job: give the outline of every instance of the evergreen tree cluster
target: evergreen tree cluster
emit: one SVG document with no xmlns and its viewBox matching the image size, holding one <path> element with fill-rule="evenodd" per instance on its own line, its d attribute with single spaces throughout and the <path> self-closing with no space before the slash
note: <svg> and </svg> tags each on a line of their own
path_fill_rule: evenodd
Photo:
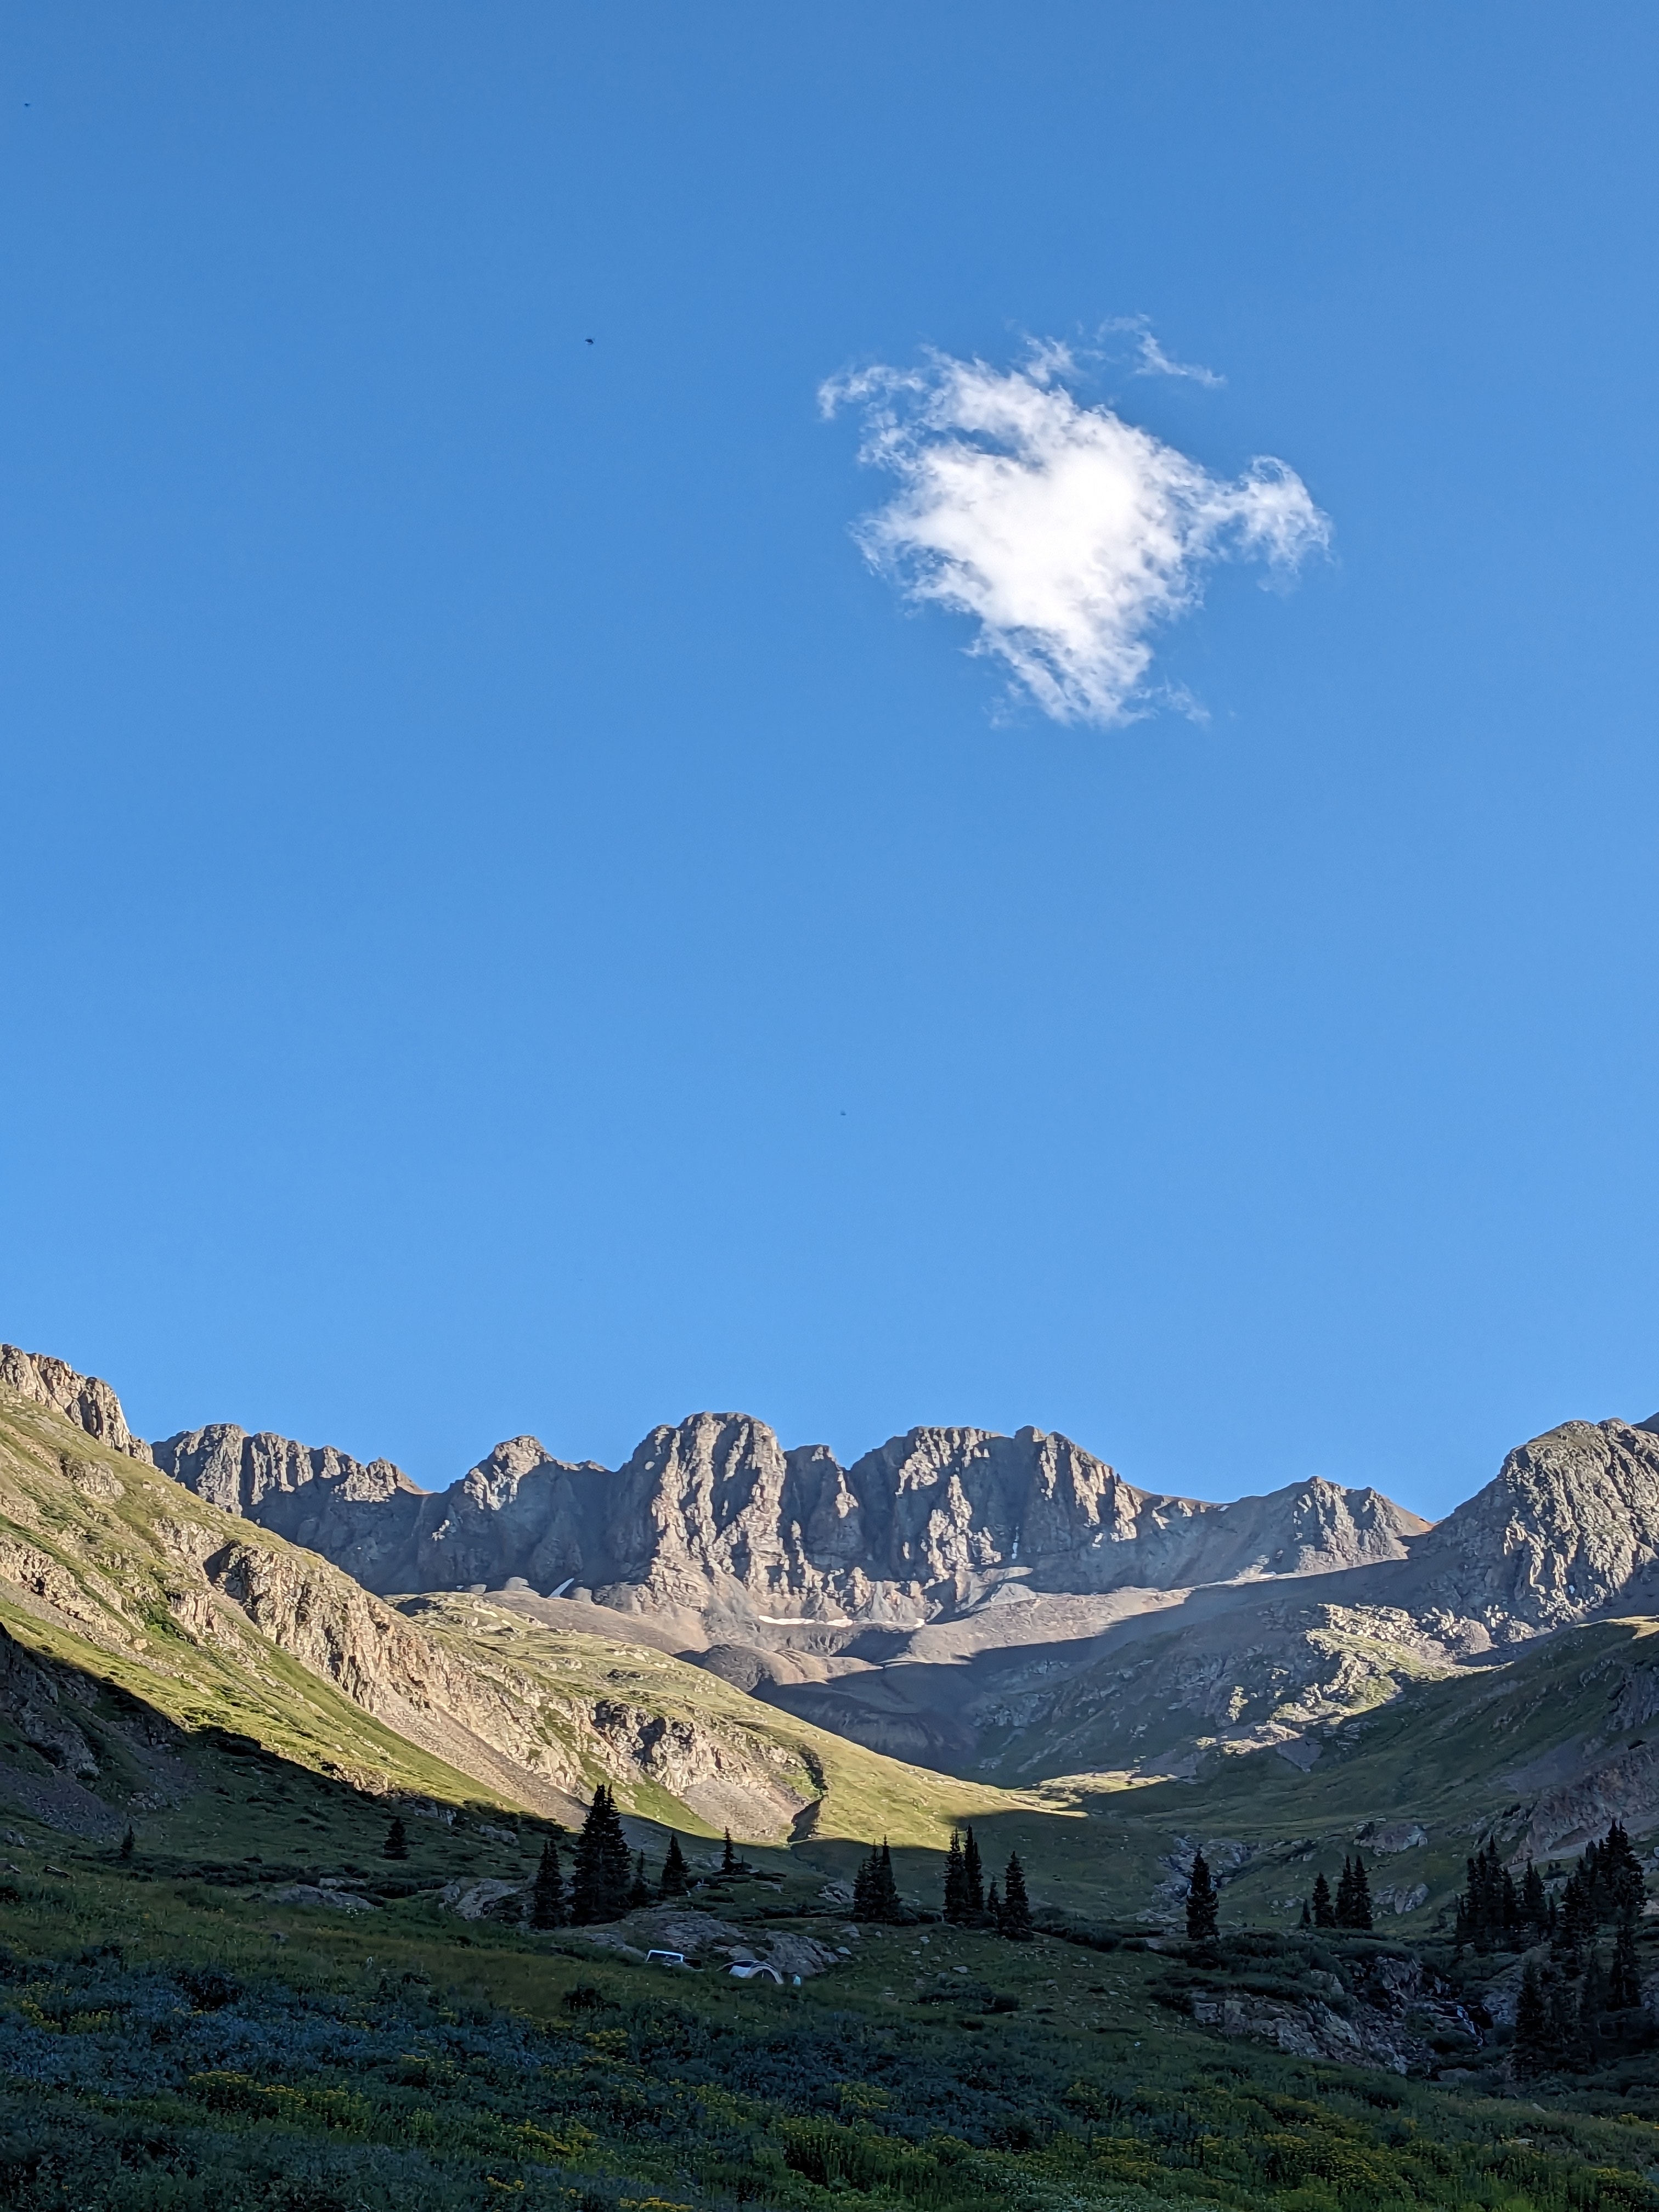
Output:
<svg viewBox="0 0 1659 2212">
<path fill-rule="evenodd" d="M 595 1791 L 574 1851 L 569 1896 L 570 1918 L 578 1925 L 614 1920 L 628 1910 L 635 1869 L 611 1790 L 601 1784 Z"/>
<path fill-rule="evenodd" d="M 1613 1922 L 1640 1916 L 1646 1890 L 1640 1863 L 1623 1823 L 1614 1820 L 1603 1840 L 1588 1844 L 1565 1887 L 1559 1904 L 1559 1935 L 1565 1942 L 1575 1947 L 1593 1940 L 1597 1929 Z"/>
<path fill-rule="evenodd" d="M 1322 1871 L 1316 1876 L 1310 1899 L 1304 1906 L 1301 1921 L 1303 1928 L 1371 1930 L 1374 1922 L 1368 1875 L 1361 1853 L 1355 1852 L 1351 1858 L 1346 1855 L 1334 1899 L 1326 1875 Z"/>
<path fill-rule="evenodd" d="M 651 1887 L 643 1850 L 630 1859 L 612 1794 L 602 1785 L 596 1792 L 575 1847 L 571 1880 L 567 1883 L 556 1840 L 550 1835 L 544 1842 L 532 1893 L 530 1923 L 538 1929 L 555 1929 L 571 1922 L 584 1924 L 688 1895 L 691 1884 L 679 1837 L 672 1832 L 655 1890 Z"/>
<path fill-rule="evenodd" d="M 1580 1961 L 1576 1953 L 1568 1953 L 1565 1964 L 1528 1959 L 1518 1995 L 1512 2052 L 1515 2072 L 1522 2076 L 1593 2067 L 1650 2042 L 1654 2027 L 1643 2004 L 1633 1912 L 1620 1919 L 1609 1963 L 1605 1968 L 1594 1944 Z"/>
<path fill-rule="evenodd" d="M 1509 1869 L 1502 1866 L 1496 1841 L 1490 1841 L 1466 1862 L 1467 1885 L 1457 1899 L 1455 1931 L 1458 1946 L 1471 1945 L 1480 1953 L 1495 1948 L 1525 1948 L 1554 1932 L 1554 1910 L 1547 1897 L 1541 1877 L 1531 1863 L 1519 1888 Z"/>
<path fill-rule="evenodd" d="M 1530 1861 L 1520 1886 L 1500 1863 L 1497 1844 L 1492 1840 L 1466 1863 L 1468 1880 L 1456 1905 L 1456 1941 L 1480 1952 L 1498 1949 L 1524 1950 L 1548 1940 L 1559 1949 L 1577 1954 L 1594 1943 L 1601 1929 L 1640 1914 L 1645 1893 L 1641 1866 L 1623 1823 L 1614 1820 L 1604 1838 L 1590 1843 L 1577 1861 L 1559 1901 L 1548 1897 L 1542 1877 Z"/>
<path fill-rule="evenodd" d="M 888 1844 L 884 1838 L 879 1846 L 873 1845 L 856 1872 L 854 1886 L 853 1916 L 855 1920 L 889 1923 L 899 1922 L 906 1917 L 898 1895 Z"/>
<path fill-rule="evenodd" d="M 1035 1932 L 1023 1867 L 1017 1853 L 1012 1853 L 1005 1871 L 1000 1894 L 994 1880 L 986 1890 L 981 1858 L 971 1826 L 959 1833 L 952 1832 L 945 1874 L 944 1916 L 948 1923 L 964 1927 L 992 1929 L 1011 1940 L 1027 1941 Z"/>
</svg>

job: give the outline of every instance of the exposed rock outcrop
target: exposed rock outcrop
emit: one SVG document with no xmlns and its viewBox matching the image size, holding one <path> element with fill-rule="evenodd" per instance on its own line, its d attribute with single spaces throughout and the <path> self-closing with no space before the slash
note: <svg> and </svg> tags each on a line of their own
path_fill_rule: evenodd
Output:
<svg viewBox="0 0 1659 2212">
<path fill-rule="evenodd" d="M 81 1374 L 64 1362 L 46 1355 L 30 1353 L 9 1344 L 0 1346 L 0 1386 L 27 1401 L 52 1408 L 109 1449 L 146 1463 L 152 1460 L 149 1446 L 131 1434 L 118 1396 L 111 1387 L 100 1379 Z"/>
<path fill-rule="evenodd" d="M 1496 1644 L 1512 1642 L 1585 1619 L 1616 1603 L 1631 1610 L 1650 1610 L 1659 1597 L 1659 1438 L 1652 1424 L 1632 1425 L 1611 1419 L 1600 1423 L 1569 1421 L 1509 1453 L 1496 1480 L 1456 1509 L 1422 1543 L 1413 1565 L 1423 1601 L 1479 1622 Z"/>
<path fill-rule="evenodd" d="M 380 1593 L 503 1587 L 516 1579 L 544 1595 L 580 1585 L 614 1611 L 680 1610 L 779 1626 L 915 1626 L 975 1606 L 1006 1580 L 1030 1590 L 1084 1593 L 1297 1576 L 1399 1559 L 1427 1525 L 1374 1492 L 1316 1480 L 1222 1506 L 1141 1492 L 1068 1439 L 1027 1428 L 1012 1437 L 970 1429 L 916 1429 L 843 1469 L 823 1446 L 786 1451 L 769 1427 L 744 1415 L 702 1413 L 653 1431 L 620 1470 L 557 1461 L 532 1436 L 506 1441 L 446 1492 L 423 1496 L 397 1468 L 220 1425 L 167 1439 L 155 1448 L 157 1464 L 204 1498 L 321 1553 Z"/>
</svg>

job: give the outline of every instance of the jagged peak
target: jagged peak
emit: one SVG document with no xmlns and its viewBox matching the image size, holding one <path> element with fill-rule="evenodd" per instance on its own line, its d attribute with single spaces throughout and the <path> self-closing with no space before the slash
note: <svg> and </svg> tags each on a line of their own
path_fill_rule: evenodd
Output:
<svg viewBox="0 0 1659 2212">
<path fill-rule="evenodd" d="M 30 1402 L 44 1405 L 65 1416 L 98 1442 L 138 1462 L 151 1462 L 150 1447 L 131 1433 L 116 1391 L 99 1377 L 84 1375 L 54 1356 L 29 1352 L 12 1344 L 0 1345 L 0 1385 Z"/>
</svg>

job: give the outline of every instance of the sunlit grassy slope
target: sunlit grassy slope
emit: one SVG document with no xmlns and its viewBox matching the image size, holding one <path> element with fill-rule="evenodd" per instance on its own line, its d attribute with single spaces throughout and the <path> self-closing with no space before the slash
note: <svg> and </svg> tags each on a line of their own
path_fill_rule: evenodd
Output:
<svg viewBox="0 0 1659 2212">
<path fill-rule="evenodd" d="M 889 1835 L 896 1844 L 942 1850 L 953 1822 L 1019 1807 L 1020 1796 L 896 1763 L 748 1698 L 712 1674 L 626 1640 L 559 1634 L 467 1597 L 417 1601 L 394 1628 L 445 1660 L 435 1678 L 480 1693 L 449 1739 L 480 1756 L 460 1765 L 411 1741 L 252 1626 L 203 1571 L 227 1546 L 244 1547 L 288 1574 L 307 1632 L 331 1652 L 384 1610 L 325 1563 L 204 1504 L 155 1470 L 101 1448 L 52 1413 L 0 1397 L 0 1620 L 26 1649 L 74 1670 L 82 1690 L 66 1692 L 100 1769 L 86 1795 L 113 1811 L 149 1796 L 177 1800 L 179 1788 L 145 1776 L 161 1752 L 137 1754 L 111 1699 L 130 1698 L 183 1731 L 184 1748 L 210 1730 L 246 1736 L 295 1768 L 339 1779 L 369 1795 L 421 1796 L 451 1806 L 474 1800 L 574 1815 L 597 1782 L 611 1782 L 628 1811 L 690 1834 L 719 1834 L 721 1825 L 675 1796 L 673 1761 L 654 1774 L 623 1756 L 600 1723 L 621 1711 L 673 1730 L 683 1769 L 781 1778 L 801 1810 L 778 1814 L 775 1833 L 836 1841 Z M 72 1805 L 78 1786 L 12 1729 L 0 1745 L 0 1788 L 9 1769 L 27 1802 L 46 1789 Z M 338 1674 L 348 1685 L 363 1674 L 349 1650 Z M 472 1733 L 495 1725 L 494 1749 Z M 95 1826 L 95 1804 L 79 1810 Z"/>
</svg>

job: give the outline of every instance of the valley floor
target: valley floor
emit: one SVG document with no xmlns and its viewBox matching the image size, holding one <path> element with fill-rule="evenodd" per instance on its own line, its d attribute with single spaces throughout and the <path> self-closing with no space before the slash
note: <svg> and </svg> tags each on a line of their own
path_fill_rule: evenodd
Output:
<svg viewBox="0 0 1659 2212">
<path fill-rule="evenodd" d="M 1438 2205 L 1658 2211 L 1659 2080 L 1646 2056 L 1587 2082 L 1494 2097 L 1500 2071 L 1449 2087 L 1265 2048 L 1194 2020 L 1292 1994 L 1309 1977 L 1293 1938 L 1229 1939 L 1208 1962 L 1097 1930 L 1097 1948 L 1042 1934 L 1028 1945 L 938 1923 L 849 1929 L 822 1900 L 822 1869 L 760 1852 L 753 1875 L 708 1885 L 691 1905 L 752 1929 L 757 1949 L 793 1932 L 848 1954 L 799 1986 L 734 1982 L 712 1958 L 699 1969 L 649 1968 L 568 1928 L 547 1935 L 443 1909 L 442 1881 L 532 1860 L 538 1836 L 465 1811 L 450 1825 L 414 1823 L 409 1862 L 379 1856 L 386 1814 L 368 1801 L 332 1806 L 331 1841 L 349 1907 L 288 1900 L 295 1867 L 139 1855 L 12 1828 L 0 1850 L 0 2203 L 41 2212 L 131 2212 L 253 2206 L 296 2212 L 416 2212 L 514 2203 L 583 2212 L 789 2212 L 1073 2207 L 1141 2212 L 1179 2203 L 1310 2212 Z M 1329 1937 L 1321 1954 L 1351 1975 L 1386 1945 Z"/>
</svg>

